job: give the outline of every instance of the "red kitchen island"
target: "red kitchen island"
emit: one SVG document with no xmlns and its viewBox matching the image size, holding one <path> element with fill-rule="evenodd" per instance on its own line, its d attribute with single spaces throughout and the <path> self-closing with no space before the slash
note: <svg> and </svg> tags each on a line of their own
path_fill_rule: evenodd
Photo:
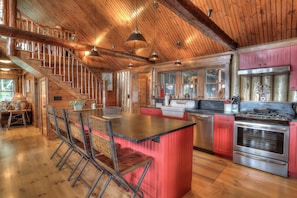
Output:
<svg viewBox="0 0 297 198">
<path fill-rule="evenodd" d="M 112 119 L 112 127 L 115 134 L 115 141 L 121 144 L 121 147 L 129 147 L 142 152 L 153 157 L 153 161 L 145 178 L 141 186 L 143 192 L 145 197 L 156 198 L 182 198 L 187 192 L 191 190 L 192 174 L 193 137 L 193 126 L 195 123 L 191 122 L 151 116 L 126 113 L 122 113 L 121 117 Z M 83 110 L 83 115 L 90 114 L 102 117 L 102 110 L 98 109 L 96 110 Z M 138 172 L 126 176 L 129 180 L 134 181 L 135 177 L 138 177 Z"/>
</svg>

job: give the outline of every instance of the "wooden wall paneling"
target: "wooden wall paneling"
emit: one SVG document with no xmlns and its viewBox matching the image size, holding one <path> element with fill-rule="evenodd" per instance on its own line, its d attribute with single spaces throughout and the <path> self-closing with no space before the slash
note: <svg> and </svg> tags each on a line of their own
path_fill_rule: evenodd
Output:
<svg viewBox="0 0 297 198">
<path fill-rule="evenodd" d="M 291 37 L 292 30 L 290 29 L 291 25 L 290 25 L 292 21 L 291 16 L 291 12 L 289 12 L 292 6 L 292 1 L 290 0 L 285 0 L 283 4 L 282 2 L 282 36 L 283 34 L 282 39 L 286 39 Z"/>
<path fill-rule="evenodd" d="M 290 13 L 291 15 L 291 26 L 292 38 L 295 38 L 297 35 L 296 31 L 292 30 L 294 29 L 294 24 L 297 24 L 297 13 L 295 12 L 294 11 L 294 7 L 296 4 L 295 0 L 294 3 L 293 2 L 291 9 L 290 7 L 291 11 Z"/>
<path fill-rule="evenodd" d="M 51 105 L 62 108 L 65 108 L 68 109 L 73 107 L 69 105 L 69 101 L 75 98 L 63 89 L 57 86 L 50 80 L 49 79 L 48 86 L 48 104 Z M 61 96 L 62 98 L 62 100 L 54 100 L 54 96 Z"/>
<path fill-rule="evenodd" d="M 277 4 L 276 7 L 276 24 L 275 29 L 277 34 L 276 35 L 275 41 L 276 40 L 281 40 L 282 38 L 282 17 L 281 19 L 282 15 L 282 10 L 283 6 L 282 4 L 280 5 Z"/>
</svg>

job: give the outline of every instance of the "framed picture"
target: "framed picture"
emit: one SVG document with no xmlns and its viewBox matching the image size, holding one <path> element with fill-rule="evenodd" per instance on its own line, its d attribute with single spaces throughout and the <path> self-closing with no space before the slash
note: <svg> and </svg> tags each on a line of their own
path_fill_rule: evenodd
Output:
<svg viewBox="0 0 297 198">
<path fill-rule="evenodd" d="M 113 77 L 112 73 L 106 72 L 107 73 L 103 72 L 102 73 L 102 80 L 106 80 L 107 84 L 107 90 L 109 91 L 113 91 Z"/>
</svg>

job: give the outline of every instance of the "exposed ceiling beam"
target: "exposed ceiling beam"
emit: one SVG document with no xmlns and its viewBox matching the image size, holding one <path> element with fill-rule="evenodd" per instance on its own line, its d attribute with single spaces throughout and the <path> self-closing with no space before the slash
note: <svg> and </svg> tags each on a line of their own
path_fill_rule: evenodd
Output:
<svg viewBox="0 0 297 198">
<path fill-rule="evenodd" d="M 205 35 L 216 41 L 222 45 L 223 46 L 230 50 L 234 50 L 237 48 L 238 44 L 231 38 L 218 26 L 203 12 L 195 5 L 189 0 L 159 0 L 160 4 L 161 3 L 181 18 L 197 29 Z"/>
<path fill-rule="evenodd" d="M 74 49 L 84 51 L 89 50 L 94 47 L 86 44 L 62 40 L 54 37 L 43 35 L 36 33 L 22 30 L 4 25 L 0 25 L 0 35 L 16 38 L 28 40 L 38 42 L 55 45 L 57 45 L 68 48 L 72 48 Z M 127 53 L 116 51 L 98 47 L 96 45 L 97 50 L 103 55 L 117 57 L 128 59 L 130 59 L 143 62 L 150 62 L 147 58 Z"/>
</svg>

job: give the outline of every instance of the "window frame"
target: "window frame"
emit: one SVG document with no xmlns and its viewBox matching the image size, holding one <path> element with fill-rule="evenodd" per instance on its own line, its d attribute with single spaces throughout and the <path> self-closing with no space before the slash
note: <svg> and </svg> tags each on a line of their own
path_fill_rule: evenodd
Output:
<svg viewBox="0 0 297 198">
<path fill-rule="evenodd" d="M 196 83 L 192 84 L 197 87 L 197 90 L 195 90 L 197 94 L 195 95 L 190 95 L 191 99 L 225 99 L 229 97 L 229 87 L 230 82 L 229 77 L 230 79 L 229 70 L 229 65 L 227 64 L 219 64 L 217 65 L 213 65 L 209 67 L 204 66 L 202 67 L 197 67 L 181 70 L 175 70 L 161 71 L 157 72 L 157 89 L 155 90 L 156 96 L 160 97 L 160 88 L 165 86 L 167 85 L 162 84 L 161 77 L 161 75 L 168 73 L 175 73 L 176 75 L 175 92 L 175 96 L 170 96 L 173 98 L 178 98 L 183 99 L 186 93 L 182 93 L 184 92 L 184 85 L 188 85 L 187 84 L 188 83 L 183 83 L 183 73 L 186 72 L 193 71 L 197 71 L 197 75 L 198 79 Z M 206 71 L 210 69 L 220 69 L 220 68 L 224 70 L 225 75 L 224 83 L 223 81 L 222 83 L 220 78 L 218 82 L 212 83 L 207 83 L 206 80 Z M 216 96 L 216 97 L 213 98 L 207 97 L 206 90 L 206 86 L 210 84 L 215 84 L 220 88 L 225 87 L 224 90 L 223 95 L 219 95 L 219 91 Z M 172 85 L 174 84 L 170 84 L 168 85 Z M 220 96 L 220 98 L 217 97 Z"/>
<path fill-rule="evenodd" d="M 0 78 L 0 88 L 1 96 L 3 92 L 4 93 L 11 93 L 11 97 L 10 99 L 2 100 L 2 95 L 1 97 L 0 95 L 0 101 L 10 101 L 15 93 L 16 85 L 16 80 L 13 78 Z M 2 90 L 2 80 L 8 80 L 12 82 L 13 83 L 12 90 Z"/>
</svg>

